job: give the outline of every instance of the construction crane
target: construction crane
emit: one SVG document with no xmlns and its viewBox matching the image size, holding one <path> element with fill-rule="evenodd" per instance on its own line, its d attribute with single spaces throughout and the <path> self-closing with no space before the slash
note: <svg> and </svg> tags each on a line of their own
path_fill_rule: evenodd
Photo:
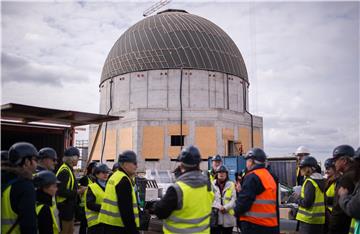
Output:
<svg viewBox="0 0 360 234">
<path fill-rule="evenodd" d="M 160 1 L 150 7 L 143 12 L 143 16 L 145 17 L 150 15 L 155 12 L 162 7 L 166 5 L 172 1 L 170 0 L 160 0 Z"/>
</svg>

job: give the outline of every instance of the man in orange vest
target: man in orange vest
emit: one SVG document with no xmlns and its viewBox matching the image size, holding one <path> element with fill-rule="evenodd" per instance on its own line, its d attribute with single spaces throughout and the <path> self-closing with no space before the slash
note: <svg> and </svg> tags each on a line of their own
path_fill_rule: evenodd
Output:
<svg viewBox="0 0 360 234">
<path fill-rule="evenodd" d="M 246 234 L 279 234 L 279 224 L 277 190 L 277 185 L 274 178 L 266 168 L 265 169 L 266 156 L 265 152 L 259 148 L 253 148 L 245 155 L 247 172 L 243 179 L 243 182 L 237 198 L 235 209 L 235 214 L 240 222 L 241 233 Z"/>
</svg>

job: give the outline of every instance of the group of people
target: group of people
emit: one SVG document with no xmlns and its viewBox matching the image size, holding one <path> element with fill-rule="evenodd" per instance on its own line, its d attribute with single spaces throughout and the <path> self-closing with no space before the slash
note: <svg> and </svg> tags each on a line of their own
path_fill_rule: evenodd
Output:
<svg viewBox="0 0 360 234">
<path fill-rule="evenodd" d="M 79 159 L 80 151 L 74 147 L 67 148 L 64 153 L 62 163 L 54 175 L 57 155 L 54 149 L 44 148 L 39 151 L 30 143 L 20 142 L 11 146 L 8 152 L 1 152 L 2 168 L 2 233 L 74 233 L 74 218 L 79 203 L 83 213 L 81 221 L 80 233 L 139 233 L 140 221 L 143 211 L 152 214 L 163 220 L 163 233 L 232 233 L 236 225 L 244 234 L 279 233 L 279 198 L 278 179 L 269 169 L 265 152 L 259 148 L 253 148 L 245 155 L 246 169 L 237 175 L 237 181 L 230 181 L 228 169 L 222 163 L 222 158 L 218 155 L 212 158 L 212 168 L 205 173 L 200 170 L 201 156 L 199 150 L 194 146 L 185 147 L 178 156 L 179 166 L 176 170 L 176 182 L 170 186 L 160 201 L 146 203 L 144 211 L 139 209 L 135 178 L 137 167 L 137 155 L 132 151 L 126 151 L 120 154 L 112 172 L 106 165 L 93 162 L 88 165 L 86 175 L 77 182 L 73 169 Z M 299 231 L 304 234 L 321 233 L 338 234 L 359 233 L 360 192 L 359 171 L 360 150 L 355 151 L 351 146 L 343 145 L 334 148 L 333 157 L 325 161 L 327 179 L 322 177 L 317 160 L 304 150 L 298 150 L 299 166 L 297 181 L 301 188 L 301 192 L 294 195 L 299 206 L 296 218 L 299 222 Z"/>
<path fill-rule="evenodd" d="M 360 148 L 355 152 L 354 148 L 348 145 L 341 145 L 334 148 L 332 157 L 327 159 L 324 164 L 326 179 L 322 175 L 317 160 L 311 156 L 308 150 L 303 147 L 299 147 L 296 154 L 299 158 L 299 168 L 297 176 L 297 183 L 301 188 L 301 193 L 297 195 L 296 201 L 299 206 L 296 217 L 299 222 L 299 228 L 300 234 L 324 233 L 327 234 L 347 234 L 360 233 L 359 221 L 360 217 Z"/>
</svg>

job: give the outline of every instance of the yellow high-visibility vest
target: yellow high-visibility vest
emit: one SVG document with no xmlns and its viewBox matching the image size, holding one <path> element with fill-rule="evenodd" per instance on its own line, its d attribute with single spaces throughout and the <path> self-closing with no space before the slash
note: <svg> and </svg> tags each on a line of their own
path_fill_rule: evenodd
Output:
<svg viewBox="0 0 360 234">
<path fill-rule="evenodd" d="M 355 229 L 356 219 L 354 218 L 352 218 L 350 227 L 349 232 L 349 234 L 354 234 L 355 233 Z"/>
<path fill-rule="evenodd" d="M 56 205 L 54 202 L 50 208 L 51 215 L 53 223 L 52 228 L 53 226 L 53 232 L 54 234 L 58 234 L 59 232 L 59 228 L 56 217 L 55 218 L 54 210 L 56 209 Z M 38 216 L 41 210 L 44 206 L 44 204 L 37 204 L 36 207 L 36 213 Z"/>
<path fill-rule="evenodd" d="M 228 204 L 231 200 L 232 194 L 232 192 L 235 188 L 235 186 L 233 182 L 229 182 L 231 183 L 231 186 L 228 187 L 225 192 L 224 197 L 223 203 L 224 205 Z M 234 209 L 232 208 L 227 212 L 231 215 L 234 215 Z"/>
<path fill-rule="evenodd" d="M 208 191 L 208 185 L 201 186 L 203 187 L 194 188 L 184 183 L 185 182 L 178 181 L 175 186 L 178 185 L 182 192 L 182 198 L 177 198 L 182 200 L 182 207 L 178 210 L 174 210 L 168 218 L 164 220 L 163 227 L 163 231 L 165 234 L 170 233 L 210 233 L 210 217 L 211 209 L 214 197 L 214 193 L 212 191 Z"/>
<path fill-rule="evenodd" d="M 90 185 L 89 183 L 87 190 L 86 190 L 84 195 L 85 199 L 85 212 L 88 225 L 88 227 L 94 226 L 95 225 L 99 223 L 98 219 L 98 215 L 100 213 L 89 209 L 87 206 L 86 201 L 86 197 L 88 190 L 91 190 L 94 195 L 96 199 L 95 203 L 99 205 L 101 205 L 104 198 L 105 194 L 104 190 L 96 183 L 91 183 Z"/>
<path fill-rule="evenodd" d="M 132 202 L 135 221 L 137 227 L 141 226 L 140 225 L 139 218 L 139 212 L 136 195 L 132 181 L 123 171 L 117 170 L 109 179 L 106 186 L 105 192 L 105 196 L 102 203 L 100 212 L 98 218 L 98 222 L 114 226 L 124 227 L 124 225 L 120 213 L 118 205 L 118 201 L 115 186 L 125 177 L 128 179 L 131 185 L 132 189 Z"/>
<path fill-rule="evenodd" d="M 334 198 L 335 196 L 335 190 L 336 184 L 334 181 L 328 188 L 326 191 L 325 196 L 326 194 L 326 197 L 330 198 Z M 333 204 L 327 204 L 327 207 L 331 212 L 333 208 Z"/>
<path fill-rule="evenodd" d="M 11 207 L 10 194 L 10 190 L 11 192 L 12 185 L 11 185 L 2 193 L 1 206 L 1 233 L 7 233 L 10 229 L 16 222 L 18 216 L 13 210 Z M 14 234 L 20 234 L 20 229 L 18 224 L 17 224 L 11 233 Z"/>
<path fill-rule="evenodd" d="M 69 166 L 65 163 L 63 163 L 58 170 L 56 174 L 57 177 L 63 170 L 65 170 L 67 171 L 69 175 L 69 179 L 66 186 L 66 189 L 71 190 L 72 190 L 74 189 L 74 185 L 75 177 Z M 60 203 L 66 200 L 66 197 L 56 196 L 56 202 L 59 203 Z"/>
<path fill-rule="evenodd" d="M 325 211 L 324 194 L 320 189 L 316 182 L 312 179 L 309 177 L 307 177 L 302 187 L 301 192 L 301 198 L 305 198 L 305 189 L 306 183 L 312 183 L 312 184 L 315 188 L 315 198 L 313 206 L 309 208 L 304 208 L 306 207 L 299 206 L 298 212 L 296 216 L 296 219 L 303 222 L 310 224 L 324 224 L 325 222 Z"/>
</svg>

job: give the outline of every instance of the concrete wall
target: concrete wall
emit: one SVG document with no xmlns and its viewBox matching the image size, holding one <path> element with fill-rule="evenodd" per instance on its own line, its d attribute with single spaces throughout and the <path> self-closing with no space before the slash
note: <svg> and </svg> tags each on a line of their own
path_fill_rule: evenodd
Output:
<svg viewBox="0 0 360 234">
<path fill-rule="evenodd" d="M 100 113 L 107 113 L 110 107 L 110 88 L 112 88 L 112 107 L 111 114 L 119 114 L 140 108 L 178 109 L 180 106 L 180 84 L 181 70 L 175 69 L 169 70 L 157 70 L 131 73 L 116 77 L 111 80 L 105 81 L 100 87 Z M 184 109 L 209 109 L 216 108 L 227 109 L 239 112 L 244 112 L 243 99 L 243 85 L 247 83 L 239 77 L 227 75 L 222 73 L 198 70 L 188 70 L 184 69 L 182 79 L 182 103 Z"/>
<path fill-rule="evenodd" d="M 157 70 L 131 73 L 116 77 L 103 83 L 100 88 L 100 113 L 106 114 L 110 108 L 110 92 L 112 97 L 112 108 L 110 114 L 124 116 L 121 120 L 109 123 L 103 160 L 117 160 L 117 155 L 126 149 L 134 150 L 139 155 L 139 170 L 145 170 L 145 168 L 174 169 L 176 163 L 170 160 L 177 158 L 181 150 L 181 146 L 171 146 L 171 135 L 180 135 L 180 102 L 179 98 L 181 70 L 169 69 L 171 70 Z M 199 146 L 204 160 L 208 157 L 216 154 L 227 155 L 229 150 L 229 144 L 241 145 L 244 152 L 250 148 L 251 141 L 250 126 L 250 116 L 244 112 L 244 95 L 247 95 L 248 83 L 238 77 L 216 72 L 184 69 L 182 79 L 183 128 L 184 142 L 185 146 L 192 144 Z M 262 131 L 263 125 L 261 117 L 254 116 L 254 146 L 263 146 L 263 136 Z M 100 159 L 101 152 L 104 135 L 104 126 L 103 128 L 95 152 L 93 159 Z M 90 143 L 92 146 L 96 130 L 93 125 L 90 129 Z M 201 166 L 206 169 L 206 161 Z"/>
</svg>

